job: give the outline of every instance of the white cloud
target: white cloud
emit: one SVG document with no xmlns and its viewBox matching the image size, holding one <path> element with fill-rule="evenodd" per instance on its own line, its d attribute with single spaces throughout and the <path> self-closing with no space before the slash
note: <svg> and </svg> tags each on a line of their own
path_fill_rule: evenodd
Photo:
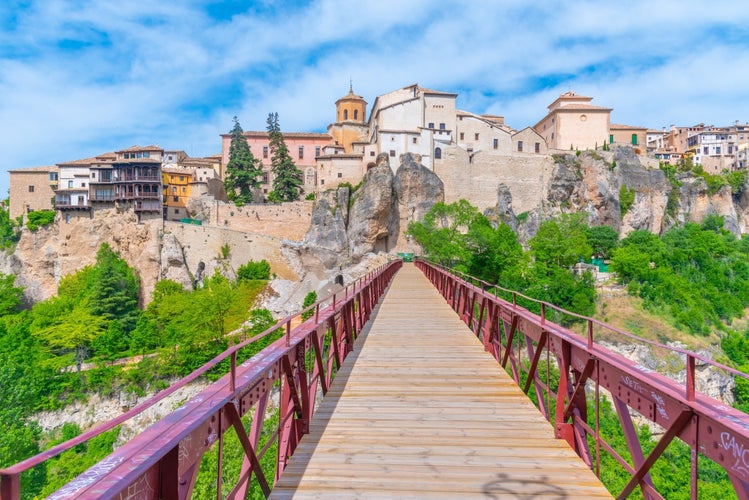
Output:
<svg viewBox="0 0 749 500">
<path fill-rule="evenodd" d="M 39 0 L 23 11 L 20 7 L 0 8 L 0 116 L 6 125 L 0 140 L 0 170 L 65 161 L 139 143 L 156 143 L 197 155 L 217 153 L 220 148 L 219 134 L 231 129 L 231 117 L 236 114 L 245 129 L 264 129 L 267 112 L 278 111 L 283 130 L 323 130 L 334 117 L 334 101 L 348 91 L 348 79 L 353 78 L 354 90 L 372 104 L 376 96 L 415 82 L 436 89 L 459 92 L 458 105 L 465 110 L 503 115 L 511 126 L 522 128 L 542 118 L 550 101 L 569 88 L 593 96 L 595 104 L 614 108 L 613 121 L 651 126 L 703 122 L 720 124 L 749 119 L 744 94 L 749 68 L 747 49 L 749 9 L 737 9 L 734 2 L 718 0 L 695 16 L 700 1 L 542 2 L 479 0 L 475 2 L 378 0 L 359 2 L 318 0 L 297 8 L 257 3 L 222 20 L 209 18 L 203 0 L 177 2 L 151 1 L 146 11 L 137 0 L 109 1 Z M 7 191 L 8 175 L 0 171 L 0 191 Z"/>
</svg>

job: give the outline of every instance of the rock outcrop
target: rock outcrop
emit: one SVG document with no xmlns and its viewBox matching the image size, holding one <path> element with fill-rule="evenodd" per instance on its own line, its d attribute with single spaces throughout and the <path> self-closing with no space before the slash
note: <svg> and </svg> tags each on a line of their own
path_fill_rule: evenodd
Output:
<svg viewBox="0 0 749 500">
<path fill-rule="evenodd" d="M 398 208 L 404 232 L 409 222 L 421 220 L 436 202 L 444 200 L 444 184 L 436 174 L 421 164 L 421 155 L 407 153 L 401 156 L 401 164 L 397 170 L 393 184 L 398 204 Z"/>
<path fill-rule="evenodd" d="M 509 225 L 516 233 L 518 229 L 518 222 L 517 217 L 512 207 L 512 195 L 509 188 L 504 184 L 500 184 L 497 193 L 498 199 L 497 204 L 495 207 L 485 210 L 484 214 L 492 223 L 495 227 L 502 223 Z"/>
</svg>

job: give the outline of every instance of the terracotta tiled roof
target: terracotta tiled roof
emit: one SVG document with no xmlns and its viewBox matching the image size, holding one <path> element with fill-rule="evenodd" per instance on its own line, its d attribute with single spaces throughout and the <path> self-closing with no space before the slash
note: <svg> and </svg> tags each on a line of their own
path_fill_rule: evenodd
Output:
<svg viewBox="0 0 749 500">
<path fill-rule="evenodd" d="M 164 150 L 157 145 L 143 146 L 134 145 L 128 148 L 122 150 L 116 151 L 117 154 L 126 152 L 139 151 L 162 151 Z"/>
<path fill-rule="evenodd" d="M 617 124 L 611 123 L 610 125 L 610 129 L 623 130 L 631 129 L 642 130 L 646 130 L 647 128 L 648 127 L 633 126 L 621 124 Z"/>
<path fill-rule="evenodd" d="M 55 172 L 59 170 L 57 166 L 38 166 L 34 167 L 29 167 L 9 170 L 10 173 L 16 172 L 20 173 L 29 172 Z"/>
<path fill-rule="evenodd" d="M 303 138 L 324 139 L 331 140 L 333 137 L 326 133 L 304 132 L 282 132 L 283 138 Z M 245 131 L 244 134 L 247 137 L 259 137 L 268 138 L 268 131 Z M 232 134 L 221 134 L 222 137 L 230 137 Z"/>
<path fill-rule="evenodd" d="M 559 107 L 552 110 L 551 112 L 572 111 L 580 110 L 601 111 L 612 111 L 613 108 L 609 108 L 586 104 L 572 104 Z"/>
</svg>

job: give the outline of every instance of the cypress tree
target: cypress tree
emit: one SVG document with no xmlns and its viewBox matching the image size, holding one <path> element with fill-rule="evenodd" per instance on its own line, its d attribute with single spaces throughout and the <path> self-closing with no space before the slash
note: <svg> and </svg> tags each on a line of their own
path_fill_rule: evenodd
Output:
<svg viewBox="0 0 749 500">
<path fill-rule="evenodd" d="M 235 115 L 233 128 L 231 132 L 231 141 L 229 155 L 229 161 L 227 165 L 224 186 L 229 199 L 239 205 L 252 202 L 252 189 L 259 187 L 260 183 L 258 179 L 262 174 L 262 169 L 259 160 L 254 157 L 248 144 L 241 126 Z"/>
<path fill-rule="evenodd" d="M 267 121 L 267 128 L 269 136 L 269 147 L 272 155 L 271 162 L 274 175 L 273 186 L 273 191 L 270 198 L 280 201 L 297 201 L 302 193 L 302 173 L 296 166 L 293 161 L 286 145 L 280 129 L 277 113 L 269 113 Z"/>
</svg>

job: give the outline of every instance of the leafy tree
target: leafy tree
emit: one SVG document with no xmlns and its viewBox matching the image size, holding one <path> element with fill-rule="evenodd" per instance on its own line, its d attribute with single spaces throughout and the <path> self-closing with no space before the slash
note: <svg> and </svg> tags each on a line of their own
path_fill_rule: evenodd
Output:
<svg viewBox="0 0 749 500">
<path fill-rule="evenodd" d="M 4 316 L 11 313 L 16 312 L 23 298 L 23 289 L 19 287 L 14 286 L 15 282 L 15 275 L 6 275 L 0 272 L 0 316 Z"/>
<path fill-rule="evenodd" d="M 132 268 L 112 250 L 108 243 L 103 243 L 97 253 L 92 280 L 93 284 L 91 291 L 93 313 L 110 321 L 115 319 L 119 320 L 125 333 L 131 331 L 135 326 L 139 314 L 138 303 L 140 280 Z"/>
<path fill-rule="evenodd" d="M 92 313 L 90 305 L 85 301 L 75 305 L 69 313 L 55 318 L 53 324 L 34 333 L 53 351 L 58 354 L 74 353 L 75 364 L 79 374 L 83 363 L 89 356 L 91 351 L 91 344 L 105 329 L 105 319 Z"/>
<path fill-rule="evenodd" d="M 503 223 L 494 228 L 484 216 L 476 216 L 466 235 L 466 245 L 470 252 L 468 262 L 468 273 L 491 283 L 495 283 L 508 288 L 523 287 L 523 270 L 528 264 L 516 235 L 508 225 Z"/>
<path fill-rule="evenodd" d="M 467 263 L 470 257 L 470 251 L 467 245 L 467 234 L 474 221 L 483 216 L 467 201 L 462 199 L 451 204 L 437 202 L 426 214 L 423 222 L 417 221 L 409 223 L 408 232 L 422 248 L 426 256 L 445 266 L 454 267 L 462 271 L 467 271 Z"/>
<path fill-rule="evenodd" d="M 280 201 L 285 202 L 298 200 L 302 192 L 302 172 L 296 167 L 290 155 L 281 132 L 277 113 L 269 113 L 267 120 L 267 128 L 269 136 L 269 146 L 271 153 L 271 158 L 272 170 L 274 174 L 273 187 L 273 193 Z"/>
<path fill-rule="evenodd" d="M 567 268 L 582 260 L 589 260 L 592 254 L 592 250 L 587 240 L 587 227 L 584 221 L 584 214 L 578 213 L 576 214 L 564 214 L 557 218 L 545 222 L 541 224 L 537 233 L 529 242 L 530 247 L 537 263 L 547 265 L 552 264 L 560 267 Z"/>
<path fill-rule="evenodd" d="M 229 199 L 240 205 L 252 202 L 252 189 L 259 187 L 260 183 L 259 178 L 262 174 L 261 162 L 253 154 L 246 139 L 242 128 L 235 115 L 233 128 L 231 132 L 231 139 L 229 155 L 229 161 L 226 168 L 226 174 L 224 185 Z"/>
<path fill-rule="evenodd" d="M 589 227 L 586 234 L 588 242 L 592 249 L 592 254 L 606 259 L 611 257 L 611 252 L 617 247 L 618 243 L 619 235 L 612 227 L 605 225 Z"/>
</svg>

